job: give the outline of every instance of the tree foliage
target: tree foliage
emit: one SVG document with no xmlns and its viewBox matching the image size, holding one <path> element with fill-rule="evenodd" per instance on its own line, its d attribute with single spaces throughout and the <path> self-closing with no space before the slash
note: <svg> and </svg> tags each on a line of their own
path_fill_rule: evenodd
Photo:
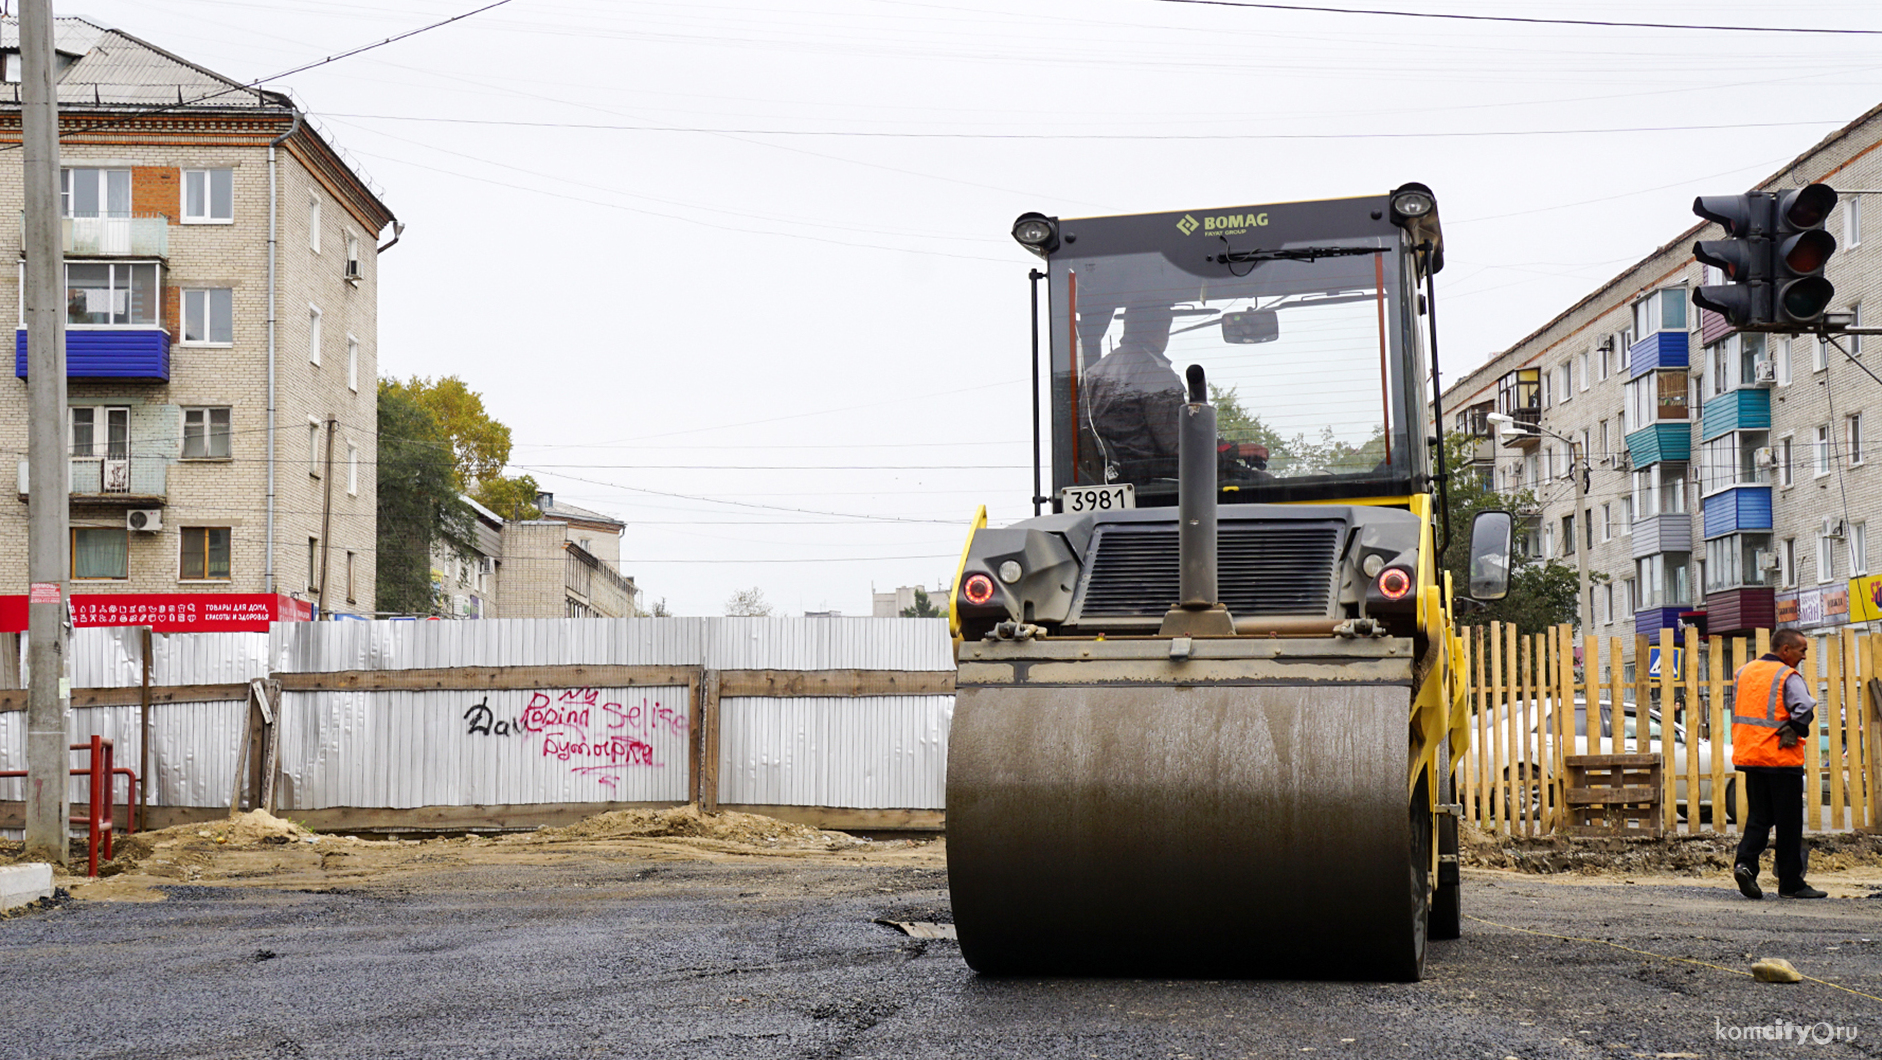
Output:
<svg viewBox="0 0 1882 1060">
<path fill-rule="evenodd" d="M 497 476 L 507 462 L 511 451 L 510 428 L 490 417 L 479 393 L 470 390 L 456 375 L 434 380 L 415 376 L 404 382 L 382 383 L 382 393 L 388 386 L 412 400 L 429 412 L 450 445 L 453 473 L 458 491 L 468 493 L 478 483 Z"/>
<path fill-rule="evenodd" d="M 914 603 L 911 607 L 902 609 L 899 613 L 901 617 L 921 618 L 938 617 L 945 617 L 946 613 L 932 602 L 926 591 L 917 585 L 914 589 Z"/>
<path fill-rule="evenodd" d="M 1366 442 L 1356 446 L 1336 438 L 1331 427 L 1322 427 L 1318 438 L 1310 439 L 1304 432 L 1288 438 L 1268 426 L 1242 404 L 1236 387 L 1219 387 L 1211 382 L 1209 386 L 1211 402 L 1216 408 L 1218 436 L 1227 441 L 1259 444 L 1269 449 L 1268 470 L 1275 475 L 1292 477 L 1323 473 L 1352 473 L 1372 470 L 1386 456 L 1383 426 L 1375 427 Z"/>
<path fill-rule="evenodd" d="M 381 381 L 378 401 L 379 487 L 377 494 L 377 523 L 376 604 L 378 611 L 405 614 L 433 614 L 437 608 L 430 572 L 433 542 L 464 550 L 472 528 L 468 510 L 460 501 L 449 439 L 431 412 L 395 383 Z"/>
<path fill-rule="evenodd" d="M 539 492 L 539 486 L 532 476 L 524 475 L 515 477 L 497 476 L 480 481 L 469 493 L 474 499 L 504 519 L 538 519 L 542 513 L 535 503 Z"/>
<path fill-rule="evenodd" d="M 728 617 L 770 617 L 773 613 L 773 607 L 765 598 L 761 588 L 754 587 L 750 589 L 735 591 L 725 602 L 725 612 Z"/>
<path fill-rule="evenodd" d="M 1540 632 L 1553 625 L 1577 622 L 1579 578 L 1576 567 L 1552 560 L 1544 561 L 1529 556 L 1519 544 L 1513 557 L 1510 591 L 1504 599 L 1475 610 L 1459 607 L 1457 620 L 1463 625 L 1485 625 L 1493 621 L 1514 624 L 1524 634 Z M 1514 510 L 1537 503 L 1533 492 L 1525 490 L 1510 494 L 1497 493 L 1481 478 L 1467 470 L 1477 440 L 1461 432 L 1445 432 L 1446 459 L 1451 475 L 1448 492 L 1449 520 L 1452 536 L 1443 567 L 1451 573 L 1456 596 L 1461 600 L 1467 590 L 1471 524 L 1477 512 L 1485 510 Z"/>
</svg>

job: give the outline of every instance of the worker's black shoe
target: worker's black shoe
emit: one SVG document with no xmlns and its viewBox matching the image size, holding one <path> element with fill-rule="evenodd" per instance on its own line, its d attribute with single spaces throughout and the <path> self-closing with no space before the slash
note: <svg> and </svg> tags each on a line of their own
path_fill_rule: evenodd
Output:
<svg viewBox="0 0 1882 1060">
<path fill-rule="evenodd" d="M 1785 898 L 1798 899 L 1820 899 L 1828 897 L 1825 892 L 1805 884 L 1791 890 L 1780 890 L 1780 895 Z"/>
<path fill-rule="evenodd" d="M 1751 899 L 1762 899 L 1763 893 L 1757 881 L 1757 870 L 1751 866 L 1740 864 L 1734 867 L 1734 878 L 1742 894 Z"/>
</svg>

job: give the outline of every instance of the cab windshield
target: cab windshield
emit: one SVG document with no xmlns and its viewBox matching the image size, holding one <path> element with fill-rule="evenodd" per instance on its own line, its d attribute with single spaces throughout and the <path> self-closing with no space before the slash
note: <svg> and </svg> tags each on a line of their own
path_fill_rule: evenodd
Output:
<svg viewBox="0 0 1882 1060">
<path fill-rule="evenodd" d="M 1072 392 L 1077 434 L 1073 459 L 1076 484 L 1130 483 L 1150 503 L 1175 492 L 1177 415 L 1185 400 L 1184 372 L 1191 363 L 1203 366 L 1218 419 L 1218 483 L 1256 498 L 1311 484 L 1359 486 L 1370 480 L 1401 480 L 1410 473 L 1402 411 L 1404 344 L 1400 339 L 1400 265 L 1394 240 L 1351 237 L 1330 246 L 1286 249 L 1288 256 L 1221 262 L 1218 275 L 1200 276 L 1157 252 L 1066 259 L 1057 294 L 1060 327 L 1075 335 Z"/>
</svg>

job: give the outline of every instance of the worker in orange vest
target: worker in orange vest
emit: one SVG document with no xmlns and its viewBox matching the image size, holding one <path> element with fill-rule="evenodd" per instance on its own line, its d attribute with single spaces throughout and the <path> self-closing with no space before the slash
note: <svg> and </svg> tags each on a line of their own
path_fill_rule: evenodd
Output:
<svg viewBox="0 0 1882 1060">
<path fill-rule="evenodd" d="M 1805 883 L 1802 842 L 1805 739 L 1813 732 L 1815 701 L 1797 667 L 1808 652 L 1808 639 L 1796 630 L 1784 629 L 1772 636 L 1772 652 L 1742 666 L 1735 677 L 1732 724 L 1733 763 L 1745 786 L 1748 815 L 1735 858 L 1734 879 L 1747 898 L 1760 899 L 1764 896 L 1758 882 L 1760 857 L 1775 826 L 1775 865 L 1781 897 L 1819 900 L 1827 895 Z"/>
</svg>

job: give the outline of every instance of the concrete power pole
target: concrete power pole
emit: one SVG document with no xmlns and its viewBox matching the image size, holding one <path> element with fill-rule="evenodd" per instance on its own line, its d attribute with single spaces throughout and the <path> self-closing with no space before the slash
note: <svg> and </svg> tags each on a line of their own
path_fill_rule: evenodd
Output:
<svg viewBox="0 0 1882 1060">
<path fill-rule="evenodd" d="M 25 278 L 24 293 L 28 334 L 28 494 L 28 549 L 30 672 L 27 718 L 28 780 L 25 813 L 25 842 L 27 858 L 65 863 L 67 859 L 69 742 L 67 716 L 65 600 L 68 583 L 69 476 L 65 437 L 67 395 L 62 247 L 59 214 L 59 161 L 53 18 L 49 0 L 24 0 L 20 9 Z"/>
</svg>

